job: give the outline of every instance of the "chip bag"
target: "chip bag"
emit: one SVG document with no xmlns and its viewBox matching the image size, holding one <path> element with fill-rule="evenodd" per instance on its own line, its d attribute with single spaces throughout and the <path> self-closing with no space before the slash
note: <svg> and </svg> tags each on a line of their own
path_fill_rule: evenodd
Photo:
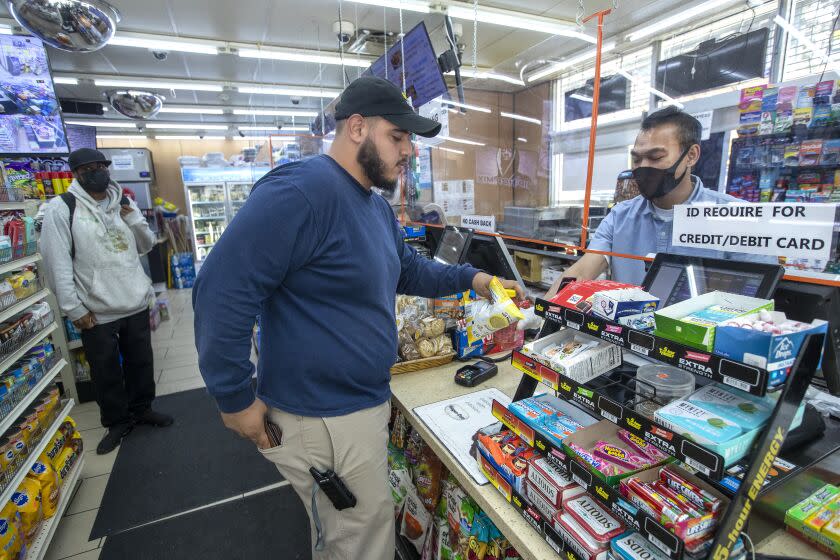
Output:
<svg viewBox="0 0 840 560">
<path fill-rule="evenodd" d="M 59 498 L 59 487 L 58 478 L 47 456 L 43 452 L 30 468 L 27 477 L 36 481 L 39 485 L 44 518 L 49 518 L 55 515 L 57 509 Z"/>
<path fill-rule="evenodd" d="M 11 500 L 20 516 L 24 543 L 31 543 L 38 531 L 39 525 L 43 518 L 43 511 L 40 492 L 40 487 L 37 482 L 27 477 L 21 483 L 17 489 L 12 495 Z"/>
<path fill-rule="evenodd" d="M 515 294 L 515 290 L 506 290 L 498 278 L 493 276 L 489 286 L 490 292 L 490 300 L 478 300 L 469 303 L 467 313 L 467 326 L 468 344 L 471 345 L 495 332 L 524 319 L 524 315 L 511 298 Z"/>
<path fill-rule="evenodd" d="M 64 433 L 59 430 L 52 436 L 43 453 L 48 459 L 54 470 L 57 470 L 57 460 L 58 456 L 65 446 L 66 440 Z"/>
<path fill-rule="evenodd" d="M 75 450 L 69 447 L 65 447 L 58 455 L 55 465 L 55 471 L 58 477 L 59 485 L 63 486 L 68 475 L 76 461 L 78 456 L 75 451 Z"/>
<path fill-rule="evenodd" d="M 22 536 L 20 534 L 20 518 L 14 503 L 8 502 L 0 513 L 0 558 L 4 559 L 14 560 L 18 558 L 22 558 L 25 554 L 25 547 Z"/>
</svg>

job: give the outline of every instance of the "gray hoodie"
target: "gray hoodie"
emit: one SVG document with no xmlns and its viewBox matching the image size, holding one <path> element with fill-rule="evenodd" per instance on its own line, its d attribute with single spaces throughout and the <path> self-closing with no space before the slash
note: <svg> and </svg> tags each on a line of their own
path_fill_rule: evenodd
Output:
<svg viewBox="0 0 840 560">
<path fill-rule="evenodd" d="M 77 197 L 72 229 L 72 239 L 75 243 L 75 258 L 71 258 L 71 237 L 68 205 L 57 196 L 45 205 L 40 244 L 40 248 L 51 284 L 54 288 L 61 311 L 73 322 L 90 312 L 94 313 L 98 323 L 106 323 L 138 313 L 149 305 L 153 296 L 151 281 L 142 268 L 139 256 L 150 251 L 155 244 L 155 237 L 135 203 L 130 202 L 133 212 L 123 219 L 120 214 L 121 187 L 113 182 L 108 186 L 106 199 L 100 203 L 92 198 L 74 179 L 68 191 Z"/>
</svg>

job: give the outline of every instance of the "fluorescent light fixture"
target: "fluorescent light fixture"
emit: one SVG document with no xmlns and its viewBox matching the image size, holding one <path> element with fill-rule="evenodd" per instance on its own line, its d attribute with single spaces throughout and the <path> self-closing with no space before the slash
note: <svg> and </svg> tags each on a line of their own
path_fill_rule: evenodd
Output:
<svg viewBox="0 0 840 560">
<path fill-rule="evenodd" d="M 216 92 L 221 92 L 225 89 L 219 84 L 211 84 L 185 80 L 181 82 L 159 82 L 151 80 L 134 80 L 112 79 L 94 79 L 95 85 L 101 87 L 118 87 L 142 89 L 186 90 Z"/>
<path fill-rule="evenodd" d="M 350 0 L 356 3 L 387 8 L 399 9 L 421 13 L 430 13 L 430 4 L 427 2 L 415 0 Z"/>
<path fill-rule="evenodd" d="M 188 114 L 199 114 L 222 115 L 224 114 L 224 110 L 220 108 L 202 107 L 181 107 L 165 106 L 160 109 L 159 113 Z"/>
<path fill-rule="evenodd" d="M 205 42 L 185 40 L 177 37 L 155 36 L 143 34 L 137 34 L 119 32 L 108 41 L 108 45 L 144 48 L 151 50 L 183 52 L 187 53 L 215 55 L 218 54 L 218 45 L 211 42 Z"/>
<path fill-rule="evenodd" d="M 136 135 L 122 134 L 124 135 L 116 134 L 97 134 L 96 137 L 97 140 L 103 139 L 115 139 L 138 140 L 147 140 L 148 138 L 143 135 Z"/>
<path fill-rule="evenodd" d="M 570 98 L 576 99 L 584 102 L 593 103 L 594 101 L 593 97 L 586 96 L 582 94 L 578 93 L 574 93 L 570 95 Z"/>
<path fill-rule="evenodd" d="M 431 146 L 442 151 L 448 152 L 460 155 L 464 155 L 464 151 L 455 149 L 447 148 L 439 146 Z"/>
<path fill-rule="evenodd" d="M 13 33 L 11 27 L 11 26 L 4 24 L 0 26 L 0 35 L 12 35 Z"/>
<path fill-rule="evenodd" d="M 619 68 L 616 72 L 629 80 L 638 84 L 643 87 L 647 88 L 650 93 L 672 105 L 673 105 L 681 109 L 684 108 L 684 105 L 668 95 L 653 87 L 647 82 L 639 80 L 623 69 Z M 571 96 L 571 97 L 575 97 L 576 94 Z"/>
<path fill-rule="evenodd" d="M 310 128 L 305 126 L 288 126 L 284 125 L 279 130 L 277 126 L 237 126 L 235 127 L 242 131 L 272 131 L 280 133 L 289 132 L 306 132 L 310 131 Z"/>
<path fill-rule="evenodd" d="M 571 67 L 596 58 L 596 49 L 590 49 L 581 53 L 555 63 L 551 64 L 540 70 L 528 76 L 527 81 L 532 82 L 561 71 Z M 617 43 L 613 40 L 603 42 L 601 51 L 602 55 L 615 49 Z"/>
<path fill-rule="evenodd" d="M 272 109 L 233 109 L 233 115 L 265 116 L 279 116 L 302 117 L 317 117 L 318 113 L 314 111 L 283 109 L 276 110 Z"/>
<path fill-rule="evenodd" d="M 520 86 L 524 86 L 526 84 L 520 79 L 502 74 L 476 69 L 474 72 L 472 68 L 466 67 L 460 67 L 460 74 L 464 77 L 476 79 L 496 80 Z M 455 74 L 454 70 L 446 73 L 448 75 L 453 75 Z"/>
<path fill-rule="evenodd" d="M 514 113 L 500 112 L 501 117 L 509 118 L 526 122 L 532 123 L 538 125 L 542 125 L 542 121 L 538 119 Z"/>
<path fill-rule="evenodd" d="M 227 130 L 230 126 L 226 124 L 185 123 L 155 123 L 151 122 L 146 124 L 146 129 L 175 130 Z"/>
<path fill-rule="evenodd" d="M 478 6 L 476 11 L 473 6 L 464 2 L 452 2 L 448 1 L 444 3 L 447 14 L 453 18 L 471 21 L 475 19 L 483 23 L 546 33 L 548 34 L 576 38 L 593 44 L 597 41 L 596 38 L 577 31 L 577 25 L 550 18 L 527 14 L 510 10 Z"/>
<path fill-rule="evenodd" d="M 523 137 L 518 137 L 517 139 L 518 141 L 523 143 L 527 143 L 527 139 Z"/>
<path fill-rule="evenodd" d="M 65 123 L 70 125 L 85 126 L 103 128 L 129 128 L 136 129 L 137 123 L 132 121 L 125 121 L 103 120 L 105 119 L 97 121 L 91 120 L 66 120 Z"/>
<path fill-rule="evenodd" d="M 159 140 L 223 140 L 227 137 L 218 135 L 210 136 L 186 135 L 170 135 L 168 136 L 155 136 L 154 139 Z"/>
<path fill-rule="evenodd" d="M 286 87 L 270 87 L 241 85 L 236 87 L 240 93 L 291 96 L 335 98 L 341 93 L 337 90 L 304 88 Z"/>
<path fill-rule="evenodd" d="M 690 8 L 677 10 L 674 15 L 665 18 L 626 34 L 625 39 L 634 42 L 651 36 L 676 26 L 686 21 L 697 19 L 700 15 L 721 7 L 727 4 L 732 4 L 733 0 L 710 0 Z"/>
<path fill-rule="evenodd" d="M 58 85 L 78 85 L 78 79 L 70 77 L 54 77 L 53 82 Z"/>
<path fill-rule="evenodd" d="M 357 58 L 351 53 L 346 53 L 343 58 L 337 54 L 322 54 L 308 53 L 290 50 L 286 50 L 262 48 L 239 48 L 238 53 L 239 57 L 300 62 L 306 62 L 324 64 L 366 68 L 371 64 L 370 60 Z"/>
<path fill-rule="evenodd" d="M 822 61 L 826 64 L 836 73 L 840 76 L 840 61 L 835 57 L 828 55 L 808 38 L 797 28 L 779 15 L 775 15 L 774 22 L 781 27 L 796 39 L 798 43 L 804 46 Z"/>
<path fill-rule="evenodd" d="M 441 99 L 441 103 L 443 104 L 461 108 L 473 110 L 485 113 L 491 113 L 491 109 L 484 107 L 467 104 L 445 99 Z"/>
<path fill-rule="evenodd" d="M 232 137 L 233 140 L 254 141 L 265 141 L 269 140 L 269 136 L 251 136 L 253 135 L 239 136 L 238 135 Z"/>
<path fill-rule="evenodd" d="M 445 141 L 449 141 L 462 144 L 476 146 L 485 146 L 486 144 L 470 140 L 452 137 L 444 136 L 437 136 L 437 138 Z"/>
</svg>

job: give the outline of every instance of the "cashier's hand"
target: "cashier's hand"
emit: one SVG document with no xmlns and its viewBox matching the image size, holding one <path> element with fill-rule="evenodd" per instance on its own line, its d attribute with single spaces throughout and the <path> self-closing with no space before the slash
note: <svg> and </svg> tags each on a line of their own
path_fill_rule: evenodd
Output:
<svg viewBox="0 0 840 560">
<path fill-rule="evenodd" d="M 265 419 L 268 411 L 266 405 L 258 397 L 248 408 L 236 413 L 221 413 L 222 419 L 225 426 L 235 432 L 242 437 L 250 440 L 255 443 L 258 448 L 263 449 L 267 449 L 271 446 L 265 430 Z"/>
<path fill-rule="evenodd" d="M 125 218 L 126 217 L 134 211 L 130 205 L 126 204 L 122 205 L 121 204 L 120 213 L 121 217 Z"/>
<path fill-rule="evenodd" d="M 87 314 L 76 320 L 72 322 L 76 328 L 82 330 L 87 330 L 95 326 L 97 323 L 95 316 L 92 311 L 87 313 Z"/>
<path fill-rule="evenodd" d="M 480 271 L 473 279 L 472 286 L 473 290 L 480 296 L 486 298 L 490 298 L 490 293 L 489 286 L 493 276 Z M 517 297 L 519 299 L 524 299 L 525 295 L 524 290 L 520 284 L 515 281 L 502 279 L 500 277 L 500 280 L 505 289 L 512 289 L 516 291 Z"/>
</svg>

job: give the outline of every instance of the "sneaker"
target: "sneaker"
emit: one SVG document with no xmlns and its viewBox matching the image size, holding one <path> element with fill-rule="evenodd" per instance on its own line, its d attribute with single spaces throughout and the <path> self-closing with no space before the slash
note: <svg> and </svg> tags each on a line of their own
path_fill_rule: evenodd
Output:
<svg viewBox="0 0 840 560">
<path fill-rule="evenodd" d="M 132 428 L 131 424 L 117 424 L 109 428 L 106 434 L 99 443 L 96 451 L 98 455 L 104 455 L 109 453 L 115 449 L 120 443 L 123 438 L 128 435 Z"/>
<path fill-rule="evenodd" d="M 174 418 L 169 415 L 157 412 L 150 408 L 144 412 L 136 416 L 136 424 L 144 424 L 159 427 L 166 427 L 171 426 L 174 422 Z"/>
</svg>

